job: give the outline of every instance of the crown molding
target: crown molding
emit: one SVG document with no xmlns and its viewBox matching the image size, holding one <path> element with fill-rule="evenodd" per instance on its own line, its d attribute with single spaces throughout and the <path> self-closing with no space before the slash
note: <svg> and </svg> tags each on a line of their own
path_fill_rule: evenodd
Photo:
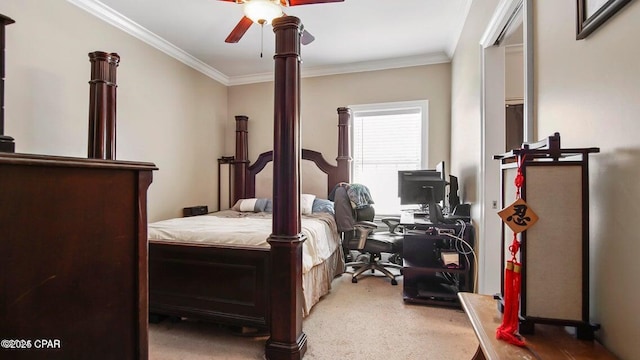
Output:
<svg viewBox="0 0 640 360">
<path fill-rule="evenodd" d="M 228 76 L 208 65 L 126 17 L 108 7 L 98 0 L 66 0 L 70 3 L 80 8 L 126 33 L 144 42 L 226 86 L 240 85 L 274 81 L 274 76 L 272 72 L 237 76 Z M 301 67 L 301 77 L 314 77 L 383 70 L 398 68 L 447 63 L 451 61 L 450 57 L 445 52 L 389 59 L 342 64 L 334 66 Z"/>
<path fill-rule="evenodd" d="M 418 66 L 439 64 L 451 62 L 451 59 L 443 52 L 431 54 L 381 60 L 369 61 L 327 66 L 308 67 L 310 68 L 301 67 L 301 77 L 305 78 L 325 76 L 372 71 L 375 71 Z M 273 73 L 262 73 L 250 75 L 230 77 L 229 82 L 229 86 L 249 84 L 256 83 L 273 81 Z"/>
<path fill-rule="evenodd" d="M 115 27 L 128 34 L 142 41 L 211 78 L 227 86 L 229 85 L 229 77 L 219 71 L 196 58 L 162 38 L 124 16 L 113 10 L 97 0 L 66 0 L 70 3 L 80 8 Z"/>
<path fill-rule="evenodd" d="M 230 77 L 228 86 L 244 85 L 256 83 L 270 82 L 274 81 L 274 75 L 271 71 L 267 73 L 262 73 L 245 75 L 233 76 Z"/>
<path fill-rule="evenodd" d="M 426 65 L 430 65 L 451 62 L 451 59 L 443 52 L 415 56 L 360 62 L 330 66 L 311 67 L 306 69 L 302 68 L 302 77 L 311 77 L 333 75 L 349 73 L 372 71 L 392 69 Z"/>
</svg>

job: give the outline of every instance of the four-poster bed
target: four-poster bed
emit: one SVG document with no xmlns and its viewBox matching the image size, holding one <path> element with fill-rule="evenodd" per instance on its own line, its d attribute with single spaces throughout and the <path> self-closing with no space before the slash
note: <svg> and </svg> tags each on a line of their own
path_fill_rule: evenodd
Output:
<svg viewBox="0 0 640 360">
<path fill-rule="evenodd" d="M 207 230 L 223 231 L 202 223 L 214 219 L 208 214 L 196 217 L 179 219 L 172 219 L 170 224 L 165 221 L 150 224 L 149 236 L 150 309 L 152 313 L 201 319 L 239 326 L 267 328 L 270 320 L 270 285 L 269 246 L 264 243 L 260 245 L 229 244 L 228 234 L 222 234 L 226 243 L 213 243 L 209 241 L 185 241 L 184 238 L 200 238 L 199 234 L 175 234 L 170 232 L 175 222 L 191 223 L 193 227 L 209 226 Z M 338 115 L 338 152 L 337 165 L 330 165 L 320 152 L 302 148 L 303 171 L 302 188 L 303 193 L 312 193 L 319 198 L 325 198 L 337 183 L 349 181 L 348 131 L 350 112 L 348 108 L 338 108 Z M 273 157 L 273 151 L 264 152 L 251 165 L 248 159 L 247 116 L 236 116 L 236 145 L 234 186 L 234 201 L 268 195 L 261 193 L 270 181 L 269 172 Z M 316 302 L 329 291 L 332 279 L 344 271 L 343 255 L 339 243 L 339 237 L 334 226 L 331 230 L 338 242 L 325 245 L 331 247 L 331 255 L 319 263 L 314 263 L 310 270 L 303 273 L 303 288 L 302 310 L 305 317 Z M 225 216 L 229 228 L 239 218 L 271 217 L 264 213 L 257 214 L 222 211 L 211 215 Z M 312 214 L 302 220 L 311 221 L 310 217 L 319 217 L 323 214 Z M 268 232 L 262 240 L 267 240 Z"/>
<path fill-rule="evenodd" d="M 265 345 L 265 358 L 272 360 L 302 359 L 307 347 L 307 336 L 302 330 L 303 302 L 303 286 L 302 261 L 305 236 L 301 231 L 300 196 L 300 181 L 301 155 L 310 153 L 300 148 L 300 39 L 302 24 L 298 18 L 286 16 L 273 20 L 273 27 L 276 37 L 274 96 L 274 149 L 272 154 L 264 157 L 273 159 L 273 205 L 272 232 L 267 241 L 270 246 L 269 250 L 214 248 L 207 249 L 163 246 L 159 244 L 150 244 L 150 310 L 158 310 L 158 288 L 162 283 L 157 276 L 157 261 L 165 256 L 166 252 L 174 252 L 178 255 L 174 263 L 188 264 L 197 261 L 214 261 L 222 268 L 243 270 L 245 279 L 237 279 L 239 284 L 251 284 L 249 292 L 239 291 L 235 288 L 229 289 L 224 299 L 214 311 L 204 311 L 196 303 L 204 299 L 198 297 L 187 300 L 189 306 L 175 304 L 174 310 L 190 310 L 194 315 L 212 316 L 229 321 L 245 321 L 268 325 L 270 336 Z M 322 166 L 331 169 L 327 189 L 341 181 L 349 182 L 348 110 L 344 109 L 340 112 L 338 163 L 336 167 Z M 240 147 L 243 141 L 236 141 L 235 179 L 242 179 L 252 186 L 234 188 L 235 199 L 246 197 L 255 186 L 255 179 L 251 180 L 246 148 Z M 218 279 L 221 287 L 211 287 L 208 291 L 217 291 L 232 283 L 230 279 L 214 274 L 202 280 Z M 240 121 L 240 130 L 235 133 L 237 138 L 246 137 L 246 121 Z M 207 299 L 215 303 L 221 293 L 212 292 Z M 190 275 L 199 276 L 199 271 L 183 273 L 182 279 L 188 279 Z M 267 160 L 258 159 L 255 164 L 256 171 Z M 177 285 L 181 285 L 175 280 L 167 286 Z M 180 254 L 190 259 L 180 260 Z"/>
<path fill-rule="evenodd" d="M 156 169 L 154 164 L 114 162 L 115 152 L 115 100 L 114 80 L 107 77 L 91 83 L 91 95 L 96 91 L 105 96 L 97 96 L 90 106 L 96 117 L 90 118 L 89 157 L 109 160 L 69 161 L 74 165 L 81 163 L 91 168 L 105 167 L 112 170 L 118 166 L 142 173 L 138 176 L 127 176 L 131 190 L 116 197 L 98 188 L 93 188 L 91 198 L 116 200 L 125 197 L 133 204 L 125 211 L 100 213 L 128 217 L 127 223 L 108 222 L 118 226 L 105 228 L 105 234 L 112 236 L 124 245 L 95 253 L 104 257 L 107 265 L 127 265 L 119 267 L 106 266 L 97 268 L 113 270 L 126 275 L 121 277 L 105 277 L 105 282 L 91 292 L 95 301 L 76 306 L 76 310 L 91 306 L 91 311 L 100 314 L 95 305 L 115 297 L 127 304 L 118 309 L 127 312 L 127 316 L 110 316 L 83 330 L 83 336 L 101 340 L 110 329 L 120 329 L 111 334 L 116 341 L 124 336 L 123 346 L 105 347 L 104 341 L 90 350 L 102 354 L 131 349 L 132 357 L 147 359 L 147 310 L 156 310 L 258 326 L 269 326 L 270 337 L 265 346 L 265 357 L 269 359 L 301 359 L 306 350 L 307 337 L 302 331 L 302 268 L 303 244 L 307 239 L 301 230 L 300 187 L 301 156 L 312 161 L 327 174 L 327 192 L 338 182 L 349 181 L 348 133 L 348 109 L 339 109 L 339 144 L 337 166 L 329 165 L 320 154 L 300 147 L 299 105 L 300 99 L 300 39 L 302 24 L 298 18 L 285 16 L 272 21 L 276 35 L 274 121 L 274 152 L 261 155 L 254 165 L 249 166 L 245 144 L 236 159 L 236 177 L 241 184 L 235 188 L 236 194 L 248 195 L 255 191 L 255 176 L 271 159 L 273 163 L 273 206 L 272 231 L 267 240 L 269 248 L 232 248 L 222 246 L 148 243 L 150 305 L 147 309 L 147 275 L 144 271 L 147 264 L 146 229 L 146 190 L 151 182 L 151 171 Z M 88 191 L 74 192 L 74 182 L 63 183 L 68 193 L 86 203 Z M 29 166 L 38 161 L 50 161 L 57 170 L 64 159 L 27 161 Z M 72 239 L 93 237 L 89 228 L 79 236 L 67 236 Z M 131 241 L 119 233 L 125 230 L 133 232 Z M 112 180 L 108 184 L 120 190 L 127 188 Z M 336 264 L 343 260 L 339 251 L 332 256 Z M 46 193 L 61 205 L 56 191 Z M 86 277 L 95 273 L 79 270 L 78 275 Z M 87 342 L 75 351 L 90 347 L 95 342 Z M 127 277 L 129 286 L 122 288 L 121 279 Z M 89 259 L 95 263 L 96 257 L 82 258 L 89 267 Z M 199 276 L 209 284 L 205 285 L 194 280 Z M 10 155 L 3 155 L 9 163 L 15 162 Z M 246 128 L 238 132 L 239 137 L 246 136 Z M 49 213 L 64 213 L 60 207 Z M 101 326 L 109 318 L 114 324 Z M 21 226 L 20 230 L 41 228 Z M 124 201 L 111 207 L 120 209 Z M 117 61 L 108 63 L 113 69 Z M 17 188 L 24 182 L 15 181 Z M 73 231 L 74 226 L 62 226 Z M 83 185 L 92 184 L 89 178 Z M 188 297 L 190 291 L 197 296 Z M 74 177 L 76 182 L 84 178 Z M 7 221 L 20 225 L 19 221 Z M 111 204 L 105 200 L 100 204 Z M 67 217 L 69 221 L 78 217 Z"/>
</svg>

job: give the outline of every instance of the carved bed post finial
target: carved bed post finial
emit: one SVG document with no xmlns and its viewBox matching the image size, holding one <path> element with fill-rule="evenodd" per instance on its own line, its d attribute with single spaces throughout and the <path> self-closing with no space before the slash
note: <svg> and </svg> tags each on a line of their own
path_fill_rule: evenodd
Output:
<svg viewBox="0 0 640 360">
<path fill-rule="evenodd" d="M 5 26 L 16 22 L 10 18 L 0 14 L 0 86 L 0 152 L 15 152 L 15 147 L 14 138 L 4 135 L 4 92 L 5 70 Z"/>
<path fill-rule="evenodd" d="M 349 144 L 350 136 L 349 132 L 352 114 L 351 109 L 344 107 L 337 108 L 339 121 L 338 122 L 338 155 L 336 159 L 338 169 L 337 173 L 338 179 L 333 183 L 345 182 L 350 183 L 351 181 L 350 167 L 352 159 L 350 155 L 350 142 Z"/>
<path fill-rule="evenodd" d="M 302 330 L 302 245 L 306 238 L 301 232 L 300 203 L 300 164 L 301 160 L 300 131 L 300 38 L 302 30 L 300 19 L 290 16 L 285 16 L 273 20 L 273 29 L 276 35 L 274 97 L 273 201 L 273 225 L 272 234 L 269 238 L 271 263 L 271 284 L 270 301 L 271 305 L 270 337 L 265 346 L 265 357 L 270 360 L 289 359 L 302 359 L 307 347 L 307 339 Z"/>
<path fill-rule="evenodd" d="M 91 65 L 90 95 L 89 116 L 89 121 L 88 158 L 106 159 L 115 160 L 116 156 L 116 72 L 120 59 L 119 54 L 96 51 L 89 54 Z"/>
<path fill-rule="evenodd" d="M 236 142 L 234 165 L 234 186 L 233 193 L 234 195 L 230 206 L 232 206 L 240 199 L 246 198 L 247 180 L 247 170 L 249 162 L 248 157 L 248 116 L 242 115 L 235 116 L 236 124 Z"/>
</svg>

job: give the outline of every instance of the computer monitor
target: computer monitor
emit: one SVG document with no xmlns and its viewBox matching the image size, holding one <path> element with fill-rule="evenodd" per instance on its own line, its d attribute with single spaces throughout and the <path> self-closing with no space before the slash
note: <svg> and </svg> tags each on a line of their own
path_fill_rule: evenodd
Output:
<svg viewBox="0 0 640 360">
<path fill-rule="evenodd" d="M 440 172 L 433 170 L 412 170 L 402 171 L 398 171 L 398 193 L 401 205 L 421 205 L 423 208 L 432 201 L 439 203 L 444 201 L 445 197 L 445 191 L 446 181 L 443 180 Z M 433 188 L 432 192 L 425 190 L 429 187 Z"/>
<path fill-rule="evenodd" d="M 449 178 L 449 213 L 452 213 L 456 207 L 460 204 L 460 200 L 458 192 L 459 190 L 459 186 L 458 179 L 455 175 L 450 175 Z"/>
</svg>

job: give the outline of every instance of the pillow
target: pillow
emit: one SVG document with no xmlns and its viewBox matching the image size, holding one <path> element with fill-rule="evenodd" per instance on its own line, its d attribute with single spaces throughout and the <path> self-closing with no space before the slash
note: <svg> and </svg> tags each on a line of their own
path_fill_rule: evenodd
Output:
<svg viewBox="0 0 640 360">
<path fill-rule="evenodd" d="M 271 198 L 267 198 L 269 199 L 266 199 L 266 205 L 264 209 L 264 212 L 272 213 L 273 209 L 273 203 Z"/>
<path fill-rule="evenodd" d="M 302 194 L 301 197 L 300 201 L 301 213 L 305 215 L 311 214 L 312 213 L 313 203 L 316 197 L 315 195 L 311 194 Z"/>
<path fill-rule="evenodd" d="M 231 209 L 236 211 L 243 212 L 262 212 L 266 209 L 269 199 L 261 198 L 260 199 L 256 198 L 251 198 L 247 199 L 241 199 L 237 201 Z"/>
<path fill-rule="evenodd" d="M 325 199 L 316 198 L 313 203 L 312 210 L 313 213 L 328 213 L 332 215 L 335 215 L 334 204 L 332 201 Z"/>
</svg>

